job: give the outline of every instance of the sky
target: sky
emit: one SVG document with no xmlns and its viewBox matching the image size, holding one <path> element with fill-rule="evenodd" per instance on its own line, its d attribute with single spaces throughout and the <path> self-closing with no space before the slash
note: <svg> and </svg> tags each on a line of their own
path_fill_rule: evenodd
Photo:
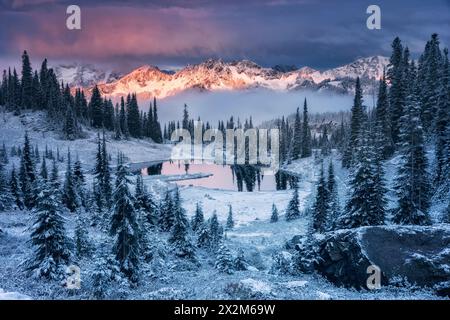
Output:
<svg viewBox="0 0 450 320">
<path fill-rule="evenodd" d="M 198 63 L 208 58 L 220 58 L 225 60 L 248 59 L 267 67 L 279 64 L 302 66 L 324 69 L 348 63 L 360 57 L 375 55 L 389 55 L 391 42 L 396 35 L 410 48 L 413 56 L 419 54 L 432 33 L 437 31 L 444 47 L 450 45 L 450 0 L 391 0 L 387 1 L 363 0 L 200 0 L 101 1 L 75 0 L 0 0 L 0 68 L 19 64 L 21 52 L 26 49 L 37 65 L 46 56 L 51 63 L 72 62 L 83 62 L 108 67 L 121 72 L 125 72 L 144 64 L 156 65 L 164 69 L 173 69 L 189 64 Z M 81 30 L 67 30 L 66 25 L 66 7 L 72 3 L 81 7 Z M 381 30 L 370 30 L 366 28 L 367 6 L 377 4 L 381 9 Z"/>
</svg>

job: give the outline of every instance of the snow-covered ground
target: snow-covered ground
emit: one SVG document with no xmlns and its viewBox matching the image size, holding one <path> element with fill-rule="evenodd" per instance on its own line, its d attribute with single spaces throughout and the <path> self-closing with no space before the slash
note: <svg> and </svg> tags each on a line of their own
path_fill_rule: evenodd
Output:
<svg viewBox="0 0 450 320">
<path fill-rule="evenodd" d="M 314 157 L 293 162 L 283 170 L 299 177 L 299 193 L 300 209 L 303 214 L 300 219 L 290 222 L 284 221 L 284 212 L 293 190 L 285 190 L 269 192 L 241 192 L 183 185 L 180 190 L 183 205 L 189 217 L 193 215 L 197 201 L 202 204 L 206 219 L 216 211 L 220 222 L 225 223 L 228 213 L 228 206 L 232 204 L 235 227 L 226 232 L 226 243 L 234 256 L 240 250 L 244 251 L 246 259 L 250 266 L 247 271 L 237 271 L 230 275 L 218 272 L 214 267 L 214 258 L 206 251 L 198 250 L 197 256 L 202 265 L 196 270 L 179 269 L 176 263 L 167 262 L 161 275 L 155 278 L 142 271 L 142 284 L 134 289 L 117 287 L 111 297 L 121 299 L 436 299 L 433 294 L 425 290 L 387 287 L 374 291 L 358 291 L 350 289 L 338 288 L 316 274 L 282 275 L 270 273 L 274 255 L 284 251 L 285 242 L 296 235 L 302 235 L 307 232 L 310 219 L 304 212 L 311 204 L 321 163 Z M 89 293 L 83 287 L 83 283 L 88 283 L 93 267 L 93 261 L 80 261 L 82 289 L 73 291 L 64 288 L 58 283 L 52 283 L 30 277 L 18 266 L 32 253 L 28 243 L 31 214 L 27 212 L 14 211 L 0 213 L 0 289 L 0 298 L 65 299 L 89 298 Z M 53 131 L 45 130 L 42 115 L 37 114 L 15 117 L 10 114 L 1 114 L 0 131 L 7 148 L 22 145 L 24 132 L 28 130 L 33 145 L 37 143 L 41 152 L 48 146 L 54 148 L 59 145 L 62 156 L 68 147 L 79 156 L 85 168 L 91 168 L 94 162 L 96 149 L 96 131 L 86 131 L 88 138 L 74 141 L 61 141 Z M 132 163 L 166 160 L 170 154 L 170 147 L 142 140 L 116 141 L 109 139 L 107 147 L 112 155 L 121 150 Z M 144 179 L 157 200 L 163 195 L 165 190 L 175 185 L 166 177 Z M 340 163 L 335 158 L 335 170 L 341 201 L 345 198 L 346 188 L 345 180 L 347 173 L 340 167 Z M 278 208 L 281 219 L 276 223 L 270 223 L 271 207 L 274 202 Z M 74 235 L 75 215 L 66 214 L 69 237 Z M 99 243 L 102 236 L 99 230 L 89 227 L 90 237 Z M 329 168 L 326 160 L 323 167 Z"/>
</svg>

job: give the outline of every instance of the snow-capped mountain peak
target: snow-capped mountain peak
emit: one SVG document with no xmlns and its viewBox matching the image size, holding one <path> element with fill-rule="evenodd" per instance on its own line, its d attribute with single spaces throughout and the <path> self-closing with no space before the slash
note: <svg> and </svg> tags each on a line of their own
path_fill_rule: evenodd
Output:
<svg viewBox="0 0 450 320">
<path fill-rule="evenodd" d="M 113 82 L 121 77 L 120 73 L 113 71 L 108 71 L 102 70 L 93 66 L 89 64 L 72 63 L 70 64 L 64 64 L 53 66 L 53 68 L 58 79 L 71 87 L 88 87 L 92 86 L 96 84 L 101 84 Z"/>
<path fill-rule="evenodd" d="M 187 90 L 201 90 L 205 91 L 226 90 L 240 90 L 252 88 L 264 88 L 272 90 L 296 90 L 300 89 L 321 90 L 330 90 L 342 93 L 348 93 L 354 90 L 354 79 L 359 76 L 364 90 L 372 91 L 381 77 L 384 69 L 388 63 L 388 58 L 380 56 L 361 58 L 349 64 L 335 68 L 323 71 L 316 70 L 307 66 L 291 71 L 274 68 L 265 68 L 250 60 L 243 60 L 227 62 L 220 59 L 210 59 L 198 64 L 188 65 L 174 73 L 169 73 L 161 70 L 156 66 L 144 65 L 119 78 L 111 80 L 111 73 L 100 72 L 94 73 L 92 68 L 75 68 L 78 72 L 72 81 L 64 82 L 80 84 L 88 82 L 88 87 L 92 88 L 94 84 L 98 85 L 101 92 L 109 96 L 122 96 L 131 93 L 135 93 L 142 98 L 150 98 L 155 96 L 161 98 L 172 96 Z M 68 77 L 68 71 L 74 68 L 61 68 L 59 73 L 63 79 Z"/>
</svg>

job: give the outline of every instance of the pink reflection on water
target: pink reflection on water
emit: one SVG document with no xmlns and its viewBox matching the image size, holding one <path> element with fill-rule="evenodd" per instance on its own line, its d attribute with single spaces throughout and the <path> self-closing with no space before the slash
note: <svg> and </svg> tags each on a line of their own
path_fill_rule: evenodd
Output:
<svg viewBox="0 0 450 320">
<path fill-rule="evenodd" d="M 176 181 L 177 184 L 186 186 L 188 185 L 219 189 L 238 191 L 236 177 L 229 165 L 221 165 L 209 163 L 186 163 L 182 161 L 171 162 L 167 161 L 162 164 L 160 175 L 180 175 L 201 173 L 206 174 L 212 174 L 212 176 L 197 179 L 193 179 Z M 256 179 L 253 191 L 272 191 L 276 190 L 275 178 L 273 175 L 267 176 L 262 176 L 261 174 L 259 188 L 257 179 Z M 243 191 L 248 191 L 245 182 L 243 182 Z M 147 175 L 147 168 L 141 170 L 143 175 Z"/>
</svg>

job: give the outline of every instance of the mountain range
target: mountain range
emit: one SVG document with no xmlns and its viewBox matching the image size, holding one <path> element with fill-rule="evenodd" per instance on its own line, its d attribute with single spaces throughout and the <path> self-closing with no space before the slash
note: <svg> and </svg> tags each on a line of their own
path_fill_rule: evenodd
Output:
<svg viewBox="0 0 450 320">
<path fill-rule="evenodd" d="M 136 93 L 140 99 L 148 99 L 154 97 L 163 98 L 176 95 L 189 90 L 207 91 L 230 90 L 242 90 L 254 88 L 263 88 L 271 90 L 288 91 L 306 89 L 317 91 L 327 91 L 344 94 L 353 93 L 355 80 L 358 75 L 365 93 L 373 93 L 377 89 L 378 82 L 389 62 L 388 57 L 378 56 L 357 59 L 352 63 L 335 68 L 321 71 L 308 67 L 296 69 L 292 66 L 278 66 L 271 68 L 262 67 L 252 61 L 244 60 L 229 62 L 225 62 L 219 59 L 209 59 L 201 63 L 187 66 L 175 72 L 160 70 L 157 66 L 144 65 L 125 75 L 112 71 L 104 71 L 89 65 L 72 64 L 55 67 L 55 71 L 60 80 L 72 87 L 81 87 L 90 92 L 94 85 L 98 86 L 103 95 L 114 97 L 123 96 L 129 93 Z"/>
</svg>

